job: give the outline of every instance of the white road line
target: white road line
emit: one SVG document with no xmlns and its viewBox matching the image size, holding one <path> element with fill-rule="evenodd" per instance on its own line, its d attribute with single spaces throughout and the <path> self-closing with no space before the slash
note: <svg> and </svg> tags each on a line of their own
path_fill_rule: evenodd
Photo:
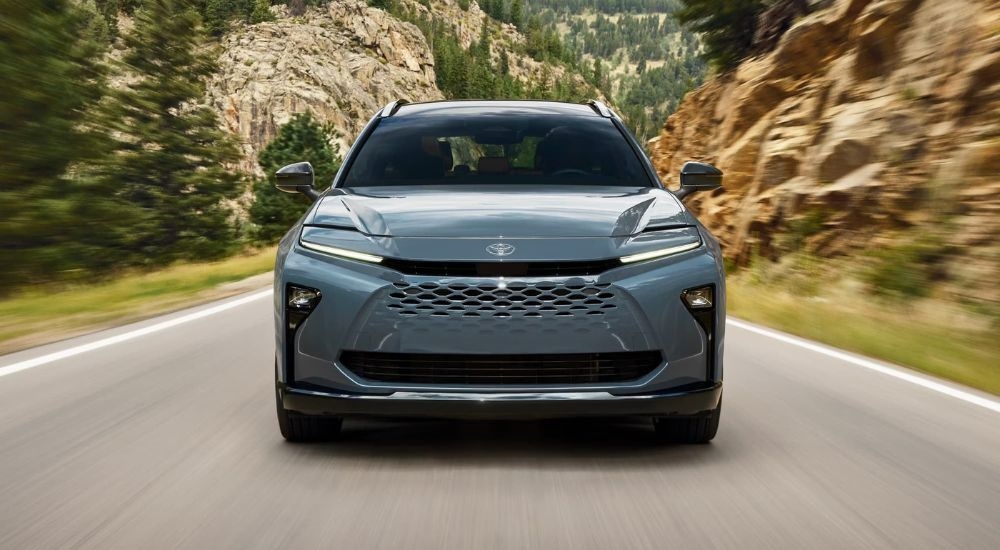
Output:
<svg viewBox="0 0 1000 550">
<path fill-rule="evenodd" d="M 727 319 L 727 326 L 735 327 L 765 336 L 849 363 L 932 390 L 939 393 L 1000 413 L 1000 402 L 980 395 L 975 394 L 909 371 L 903 367 L 893 367 L 844 352 L 819 344 L 738 320 Z"/>
<path fill-rule="evenodd" d="M 99 340 L 12 364 L 0 368 L 0 377 L 29 369 L 120 343 L 138 338 L 195 320 L 204 318 L 272 295 L 272 289 L 252 294 L 208 308 L 145 327 Z"/>
</svg>

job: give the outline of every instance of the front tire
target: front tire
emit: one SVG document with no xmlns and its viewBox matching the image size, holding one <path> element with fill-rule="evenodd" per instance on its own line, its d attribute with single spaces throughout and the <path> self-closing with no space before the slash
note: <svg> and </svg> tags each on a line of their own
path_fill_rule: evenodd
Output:
<svg viewBox="0 0 1000 550">
<path fill-rule="evenodd" d="M 709 442 L 717 435 L 720 419 L 722 406 L 721 401 L 716 408 L 706 413 L 690 416 L 676 416 L 658 417 L 654 419 L 654 426 L 658 437 L 662 442 L 693 444 L 704 444 Z"/>
<path fill-rule="evenodd" d="M 283 438 L 290 442 L 328 441 L 337 437 L 341 430 L 343 419 L 339 417 L 305 415 L 286 410 L 283 406 L 280 397 L 280 392 L 276 391 L 276 409 L 279 428 Z"/>
</svg>

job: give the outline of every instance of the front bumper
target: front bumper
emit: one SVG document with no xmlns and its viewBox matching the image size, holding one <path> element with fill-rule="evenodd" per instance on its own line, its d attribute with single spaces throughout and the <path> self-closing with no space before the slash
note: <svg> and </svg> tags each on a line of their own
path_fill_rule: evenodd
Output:
<svg viewBox="0 0 1000 550">
<path fill-rule="evenodd" d="M 315 256 L 295 249 L 279 260 L 276 274 L 275 317 L 278 381 L 293 388 L 350 395 L 386 395 L 398 392 L 485 394 L 606 392 L 613 395 L 652 395 L 697 383 L 721 381 L 725 299 L 721 268 L 713 248 L 701 252 L 615 268 L 594 276 L 554 277 L 460 277 L 407 275 L 384 267 Z M 344 361 L 344 352 L 389 356 L 481 355 L 485 356 L 642 353 L 651 351 L 662 353 L 662 363 L 647 374 L 627 380 L 580 383 L 563 381 L 544 384 L 455 382 L 448 380 L 404 381 L 368 376 Z M 323 296 L 317 307 L 294 333 L 287 331 L 282 310 L 287 283 L 318 289 Z M 717 285 L 717 310 L 714 336 L 710 337 L 681 300 L 682 291 L 707 284 Z"/>
<path fill-rule="evenodd" d="M 387 395 L 368 395 L 305 390 L 278 385 L 278 391 L 283 407 L 290 411 L 313 415 L 404 417 L 520 419 L 568 417 L 653 416 L 692 415 L 716 409 L 722 396 L 722 381 L 689 390 L 635 395 L 614 395 L 608 392 L 483 393 L 433 392 L 397 392 Z"/>
</svg>

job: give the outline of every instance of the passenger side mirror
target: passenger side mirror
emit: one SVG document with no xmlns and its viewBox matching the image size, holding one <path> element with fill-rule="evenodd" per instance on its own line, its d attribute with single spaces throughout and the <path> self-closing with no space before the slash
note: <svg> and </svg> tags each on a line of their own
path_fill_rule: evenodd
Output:
<svg viewBox="0 0 1000 550">
<path fill-rule="evenodd" d="M 723 172 L 709 164 L 698 162 L 687 162 L 681 167 L 680 178 L 680 190 L 673 192 L 678 199 L 682 199 L 691 194 L 702 191 L 711 191 L 722 187 Z"/>
<path fill-rule="evenodd" d="M 284 166 L 275 173 L 276 179 L 276 187 L 280 190 L 289 193 L 300 193 L 306 196 L 313 201 L 319 198 L 320 194 L 314 189 L 314 175 L 313 168 L 309 162 L 299 162 Z"/>
</svg>

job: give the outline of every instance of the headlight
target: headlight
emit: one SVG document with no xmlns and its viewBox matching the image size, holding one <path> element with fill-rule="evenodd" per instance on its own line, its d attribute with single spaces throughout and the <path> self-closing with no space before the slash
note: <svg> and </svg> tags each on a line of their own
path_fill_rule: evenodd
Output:
<svg viewBox="0 0 1000 550">
<path fill-rule="evenodd" d="M 300 244 L 305 248 L 328 255 L 370 263 L 379 263 L 383 261 L 382 257 L 361 252 L 324 245 L 304 240 L 300 240 Z"/>
<path fill-rule="evenodd" d="M 702 245 L 701 240 L 695 242 L 677 246 L 621 257 L 620 261 L 624 264 L 649 260 L 673 255 L 696 249 Z"/>
</svg>

